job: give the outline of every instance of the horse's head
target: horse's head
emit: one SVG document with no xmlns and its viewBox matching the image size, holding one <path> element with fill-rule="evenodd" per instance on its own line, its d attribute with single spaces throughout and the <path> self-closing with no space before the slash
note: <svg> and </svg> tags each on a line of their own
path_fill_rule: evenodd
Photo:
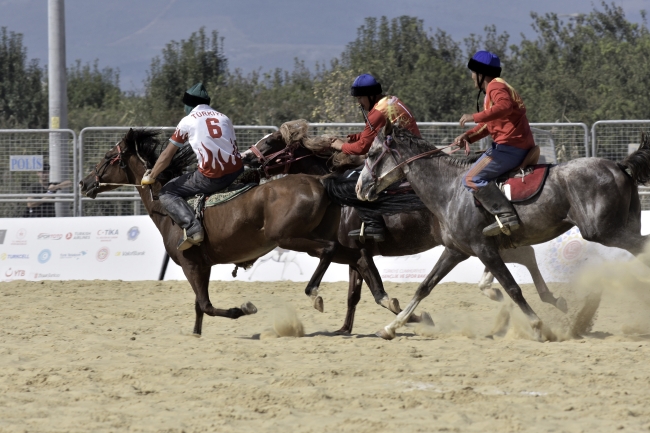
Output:
<svg viewBox="0 0 650 433">
<path fill-rule="evenodd" d="M 131 128 L 118 143 L 111 147 L 101 160 L 95 166 L 88 175 L 80 181 L 81 193 L 93 199 L 100 193 L 118 188 L 120 184 L 133 185 L 138 185 L 146 169 L 153 167 L 157 158 L 157 151 L 161 143 L 158 138 L 160 131 L 141 129 L 135 130 Z M 172 178 L 181 174 L 183 166 L 187 164 L 189 159 L 193 156 L 193 152 L 183 149 L 175 155 L 169 167 L 158 176 L 158 180 L 163 184 Z"/>
<path fill-rule="evenodd" d="M 377 135 L 367 155 L 364 168 L 362 171 L 356 186 L 357 196 L 360 200 L 367 201 L 373 201 L 377 199 L 378 194 L 390 185 L 405 176 L 404 171 L 398 164 L 394 155 L 400 156 L 398 151 L 395 147 L 396 143 L 391 135 L 393 129 L 389 120 L 386 125 Z"/>
<path fill-rule="evenodd" d="M 326 159 L 318 156 L 325 155 L 323 141 L 326 140 L 329 147 L 329 138 L 316 138 L 312 139 L 300 138 L 295 140 L 280 131 L 277 131 L 264 137 L 248 150 L 242 153 L 242 159 L 245 165 L 261 171 L 265 177 L 269 177 L 280 174 L 304 173 L 309 174 L 323 174 L 327 173 L 326 164 Z M 308 158 L 312 156 L 317 156 L 316 158 Z"/>
</svg>

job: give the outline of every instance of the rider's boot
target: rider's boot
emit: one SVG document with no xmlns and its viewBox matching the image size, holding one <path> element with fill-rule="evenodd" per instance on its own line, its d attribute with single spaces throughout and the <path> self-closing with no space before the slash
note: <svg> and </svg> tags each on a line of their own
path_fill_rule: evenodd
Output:
<svg viewBox="0 0 650 433">
<path fill-rule="evenodd" d="M 359 215 L 364 223 L 363 232 L 363 238 L 377 242 L 383 242 L 385 238 L 385 224 L 381 215 Z M 356 239 L 364 240 L 361 237 L 361 229 L 349 231 L 348 236 Z"/>
<path fill-rule="evenodd" d="M 166 195 L 159 197 L 169 215 L 183 230 L 183 237 L 179 242 L 177 249 L 181 251 L 185 250 L 195 245 L 200 245 L 204 238 L 204 231 L 200 221 L 196 217 L 194 212 L 190 207 L 185 200 L 180 197 L 170 197 Z"/>
<path fill-rule="evenodd" d="M 519 228 L 519 220 L 511 203 L 498 187 L 495 182 L 490 182 L 484 187 L 480 188 L 474 192 L 474 196 L 483 206 L 487 211 L 494 215 L 497 221 L 489 225 L 483 229 L 484 236 L 495 236 L 502 233 L 508 235 Z"/>
</svg>

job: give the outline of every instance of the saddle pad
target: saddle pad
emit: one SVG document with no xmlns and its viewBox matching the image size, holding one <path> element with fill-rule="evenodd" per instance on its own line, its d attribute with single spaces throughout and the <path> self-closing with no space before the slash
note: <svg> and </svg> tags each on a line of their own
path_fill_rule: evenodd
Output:
<svg viewBox="0 0 650 433">
<path fill-rule="evenodd" d="M 522 177 L 509 177 L 501 187 L 501 188 L 511 202 L 519 202 L 527 200 L 539 193 L 542 189 L 550 167 L 551 166 L 548 164 L 533 165 L 531 173 L 527 173 Z"/>
<path fill-rule="evenodd" d="M 231 185 L 228 189 L 224 191 L 218 192 L 209 196 L 205 200 L 204 207 L 211 207 L 229 201 L 242 194 L 248 191 L 254 187 L 259 185 L 254 183 L 248 183 L 250 184 Z M 187 200 L 188 204 L 195 209 L 196 208 L 198 197 L 193 197 L 188 199 Z"/>
</svg>

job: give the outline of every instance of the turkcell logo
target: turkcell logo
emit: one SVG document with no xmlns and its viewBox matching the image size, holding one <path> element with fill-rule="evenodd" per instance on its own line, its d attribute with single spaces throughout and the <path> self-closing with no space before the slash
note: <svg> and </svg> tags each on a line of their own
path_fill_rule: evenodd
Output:
<svg viewBox="0 0 650 433">
<path fill-rule="evenodd" d="M 43 249 L 38 255 L 38 259 L 39 263 L 43 264 L 49 261 L 52 255 L 51 251 L 48 249 Z"/>
<path fill-rule="evenodd" d="M 10 171 L 43 171 L 43 155 L 10 155 Z"/>
</svg>

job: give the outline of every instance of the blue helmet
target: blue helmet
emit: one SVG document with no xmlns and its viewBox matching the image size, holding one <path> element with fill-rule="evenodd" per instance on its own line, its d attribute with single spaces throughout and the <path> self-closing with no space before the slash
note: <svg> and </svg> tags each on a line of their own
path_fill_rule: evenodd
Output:
<svg viewBox="0 0 650 433">
<path fill-rule="evenodd" d="M 502 70 L 499 57 L 495 54 L 488 51 L 479 51 L 469 60 L 468 67 L 469 69 L 477 73 L 491 77 L 499 77 Z"/>
<path fill-rule="evenodd" d="M 382 95 L 382 89 L 381 84 L 377 82 L 373 76 L 369 74 L 362 74 L 357 77 L 354 81 L 351 87 L 351 95 L 356 97 L 357 96 L 367 96 Z"/>
</svg>

